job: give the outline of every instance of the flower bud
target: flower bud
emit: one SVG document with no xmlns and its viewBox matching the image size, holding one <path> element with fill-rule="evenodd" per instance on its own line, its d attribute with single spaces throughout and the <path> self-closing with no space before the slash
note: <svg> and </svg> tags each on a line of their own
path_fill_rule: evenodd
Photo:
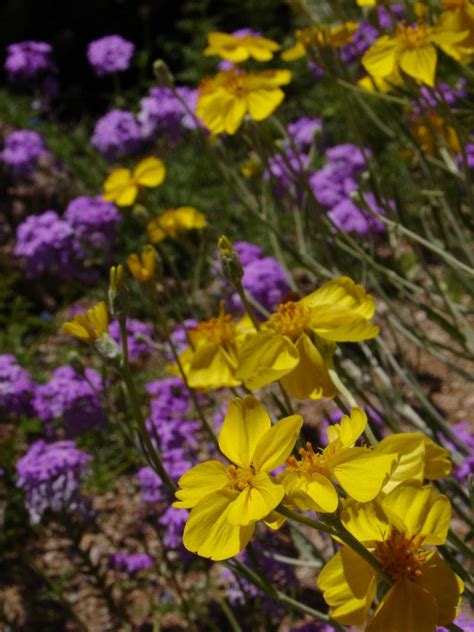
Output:
<svg viewBox="0 0 474 632">
<path fill-rule="evenodd" d="M 217 247 L 222 266 L 223 277 L 231 282 L 231 283 L 240 285 L 244 272 L 237 252 L 230 241 L 226 236 L 222 235 L 218 241 Z"/>
<path fill-rule="evenodd" d="M 117 318 L 121 316 L 127 316 L 128 312 L 128 290 L 125 281 L 125 276 L 123 264 L 119 264 L 117 267 L 113 266 L 110 269 L 110 278 L 108 294 L 110 311 L 113 316 Z"/>
<path fill-rule="evenodd" d="M 153 64 L 153 72 L 156 79 L 159 84 L 165 86 L 172 87 L 174 84 L 174 78 L 168 66 L 165 61 L 161 59 L 156 59 Z"/>
</svg>

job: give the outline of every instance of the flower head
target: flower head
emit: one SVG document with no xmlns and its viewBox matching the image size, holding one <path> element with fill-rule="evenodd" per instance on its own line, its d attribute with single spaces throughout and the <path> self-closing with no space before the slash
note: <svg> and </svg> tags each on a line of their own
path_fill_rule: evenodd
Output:
<svg viewBox="0 0 474 632">
<path fill-rule="evenodd" d="M 29 80 L 37 78 L 41 74 L 50 71 L 55 71 L 55 66 L 51 59 L 52 49 L 51 45 L 45 42 L 33 41 L 24 41 L 9 45 L 7 49 L 7 58 L 5 64 L 5 69 L 7 72 L 10 80 Z"/>
<path fill-rule="evenodd" d="M 274 53 L 280 48 L 277 43 L 258 34 L 246 34 L 242 35 L 230 34 L 222 32 L 212 32 L 208 34 L 208 45 L 204 50 L 204 55 L 209 56 L 215 55 L 234 63 L 240 63 L 252 58 L 258 61 L 268 61 L 272 59 Z"/>
<path fill-rule="evenodd" d="M 27 129 L 14 131 L 6 137 L 4 149 L 0 153 L 0 159 L 9 166 L 16 175 L 26 175 L 32 172 L 36 167 L 41 156 L 46 154 L 47 150 L 42 136 L 36 132 Z"/>
<path fill-rule="evenodd" d="M 141 254 L 132 254 L 128 257 L 127 262 L 130 272 L 135 279 L 141 283 L 145 283 L 151 280 L 155 273 L 157 258 L 156 250 L 150 245 L 145 245 Z"/>
<path fill-rule="evenodd" d="M 347 529 L 372 552 L 379 562 L 381 569 L 394 583 L 381 600 L 365 629 L 369 632 L 385 632 L 389 630 L 411 630 L 419 632 L 435 632 L 436 626 L 451 623 L 455 617 L 462 586 L 461 581 L 432 547 L 445 543 L 450 521 L 450 505 L 447 497 L 438 493 L 431 486 L 419 487 L 410 483 L 398 487 L 379 502 L 361 504 L 351 500 L 346 501 L 342 514 L 342 520 Z M 366 618 L 376 594 L 379 575 L 369 564 L 348 547 L 343 547 L 323 568 L 318 579 L 318 585 L 330 607 L 331 616 L 341 623 L 347 625 L 360 625 Z"/>
<path fill-rule="evenodd" d="M 91 42 L 88 46 L 87 55 L 89 62 L 98 76 L 102 76 L 125 71 L 129 68 L 131 59 L 135 48 L 134 44 L 118 35 L 110 35 Z"/>
<path fill-rule="evenodd" d="M 242 399 L 236 398 L 231 401 L 219 436 L 219 448 L 231 463 L 227 466 L 219 461 L 213 460 L 197 465 L 180 478 L 174 506 L 191 510 L 183 535 L 183 544 L 190 551 L 215 560 L 228 559 L 243 550 L 253 535 L 256 522 L 266 518 L 278 505 L 284 497 L 284 488 L 269 473 L 280 466 L 289 455 L 299 434 L 303 421 L 302 416 L 294 415 L 282 419 L 273 426 L 266 410 L 252 395 Z"/>
<path fill-rule="evenodd" d="M 104 184 L 104 199 L 113 201 L 119 206 L 128 206 L 134 203 L 137 197 L 140 187 L 154 188 L 158 186 L 163 182 L 166 172 L 165 166 L 162 161 L 154 157 L 149 157 L 140 161 L 132 171 L 126 168 L 120 168 L 113 171 L 107 178 Z"/>
<path fill-rule="evenodd" d="M 439 26 L 447 31 L 459 32 L 464 34 L 464 37 L 458 42 L 451 46 L 447 45 L 444 50 L 456 59 L 469 62 L 472 58 L 474 53 L 474 7 L 469 0 L 443 0 L 441 4 L 444 10 L 441 15 L 439 21 Z"/>
<path fill-rule="evenodd" d="M 157 217 L 149 222 L 147 226 L 147 231 L 149 239 L 152 243 L 157 243 L 168 237 L 176 239 L 180 234 L 194 229 L 199 230 L 205 227 L 206 223 L 206 218 L 204 214 L 193 207 L 187 206 L 174 209 L 168 209 L 164 211 Z"/>
<path fill-rule="evenodd" d="M 205 79 L 200 85 L 196 113 L 213 134 L 225 133 L 234 134 L 240 126 L 246 114 L 256 121 L 261 121 L 271 115 L 284 99 L 284 93 L 281 89 L 282 85 L 288 84 L 291 80 L 291 72 L 287 70 L 269 70 L 262 72 L 248 72 L 237 68 L 219 73 L 214 77 Z"/>
<path fill-rule="evenodd" d="M 375 302 L 362 286 L 355 284 L 349 277 L 340 277 L 326 283 L 316 291 L 299 301 L 290 301 L 279 305 L 274 313 L 262 326 L 261 330 L 248 338 L 242 346 L 236 378 L 242 380 L 248 388 L 255 389 L 279 380 L 289 395 L 298 399 L 329 397 L 336 395 L 337 391 L 328 373 L 336 343 L 361 341 L 375 337 L 380 329 L 371 321 L 375 310 Z"/>
<path fill-rule="evenodd" d="M 64 331 L 73 337 L 86 343 L 93 344 L 103 336 L 108 333 L 108 321 L 107 308 L 105 302 L 99 301 L 94 307 L 89 309 L 85 312 L 78 312 L 71 321 L 64 323 L 62 327 Z"/>
<path fill-rule="evenodd" d="M 301 509 L 322 512 L 335 512 L 339 503 L 338 495 L 332 480 L 337 481 L 347 494 L 361 502 L 368 502 L 374 499 L 388 480 L 399 459 L 395 452 L 379 453 L 375 450 L 362 447 L 354 447 L 355 442 L 365 429 L 368 419 L 362 410 L 356 408 L 351 410 L 351 416 L 343 416 L 340 423 L 329 426 L 328 431 L 329 444 L 323 450 L 315 452 L 312 446 L 309 442 L 299 450 L 299 459 L 291 455 L 286 462 L 286 468 L 281 474 L 279 478 L 285 488 L 286 498 L 285 502 L 295 505 Z"/>
<path fill-rule="evenodd" d="M 322 48 L 331 47 L 338 48 L 350 42 L 359 25 L 354 22 L 346 22 L 339 25 L 322 25 L 312 26 L 296 32 L 296 44 L 291 48 L 283 52 L 281 56 L 284 61 L 293 61 L 305 56 L 311 48 Z"/>
<path fill-rule="evenodd" d="M 134 153 L 141 147 L 143 141 L 141 128 L 135 117 L 131 112 L 117 108 L 110 111 L 98 120 L 97 120 L 91 140 L 91 144 L 98 151 L 110 162 Z"/>
</svg>

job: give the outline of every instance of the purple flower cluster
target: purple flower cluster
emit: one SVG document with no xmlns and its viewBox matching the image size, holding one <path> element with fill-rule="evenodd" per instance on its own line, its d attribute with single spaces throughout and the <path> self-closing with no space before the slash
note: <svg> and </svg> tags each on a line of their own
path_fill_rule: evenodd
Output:
<svg viewBox="0 0 474 632">
<path fill-rule="evenodd" d="M 466 158 L 467 164 L 470 169 L 474 169 L 474 143 L 467 143 L 465 147 Z"/>
<path fill-rule="evenodd" d="M 130 360 L 135 361 L 148 354 L 153 350 L 143 337 L 152 338 L 153 330 L 151 325 L 128 317 L 126 322 L 128 354 Z M 109 333 L 116 343 L 120 345 L 120 329 L 118 321 L 115 320 L 110 323 L 109 329 Z"/>
<path fill-rule="evenodd" d="M 91 140 L 92 146 L 109 161 L 117 160 L 138 151 L 142 144 L 142 134 L 140 125 L 133 114 L 128 111 L 120 109 L 113 109 L 97 121 L 94 130 Z"/>
<path fill-rule="evenodd" d="M 171 334 L 171 339 L 178 353 L 181 353 L 189 344 L 187 332 L 194 328 L 198 325 L 198 321 L 194 319 L 185 319 L 182 323 L 175 328 Z M 167 356 L 171 361 L 173 357 L 171 350 L 167 344 L 166 352 Z"/>
<path fill-rule="evenodd" d="M 33 396 L 35 385 L 30 376 L 27 370 L 18 365 L 17 360 L 14 355 L 6 354 L 0 354 L 0 415 L 5 416 L 27 414 L 31 412 L 31 401 Z"/>
<path fill-rule="evenodd" d="M 275 258 L 268 256 L 264 256 L 263 250 L 258 246 L 249 242 L 239 241 L 233 244 L 239 256 L 244 272 L 242 283 L 245 290 L 255 302 L 262 306 L 267 311 L 273 311 L 276 305 L 281 302 L 284 296 L 289 292 L 290 288 L 285 270 Z M 227 297 L 228 309 L 239 312 L 243 311 L 241 300 L 237 293 L 233 292 Z M 215 272 L 220 271 L 220 263 L 214 267 Z"/>
<path fill-rule="evenodd" d="M 17 228 L 14 254 L 19 257 L 24 257 L 26 261 L 26 275 L 30 278 L 40 276 L 44 274 L 65 278 L 77 276 L 78 270 L 78 260 L 75 246 L 76 242 L 73 228 L 68 222 L 60 218 L 55 211 L 49 210 L 39 215 L 31 215 Z"/>
<path fill-rule="evenodd" d="M 56 431 L 59 427 L 66 438 L 70 438 L 89 430 L 102 428 L 105 422 L 105 418 L 99 395 L 103 389 L 100 375 L 94 369 L 86 368 L 83 374 L 76 372 L 71 366 L 63 366 L 56 369 L 48 383 L 37 386 L 33 400 L 33 407 L 37 415 L 45 423 L 47 436 L 56 436 Z"/>
<path fill-rule="evenodd" d="M 467 83 L 465 79 L 460 79 L 455 86 L 451 86 L 445 82 L 441 82 L 431 89 L 425 86 L 421 86 L 419 101 L 413 105 L 412 110 L 415 115 L 419 115 L 426 111 L 431 112 L 441 105 L 453 109 L 457 107 L 460 101 L 466 98 L 467 94 Z"/>
<path fill-rule="evenodd" d="M 100 251 L 101 256 L 110 256 L 117 225 L 123 219 L 115 205 L 98 197 L 81 196 L 72 200 L 69 204 L 62 219 L 55 211 L 49 210 L 39 215 L 31 215 L 18 226 L 16 236 L 15 255 L 26 259 L 26 275 L 31 278 L 46 274 L 66 279 L 75 278 L 87 281 L 93 276 L 90 270 L 85 270 L 83 264 L 85 259 Z"/>
<path fill-rule="evenodd" d="M 9 45 L 7 49 L 7 56 L 4 67 L 10 80 L 29 80 L 36 79 L 39 75 L 55 71 L 55 66 L 51 58 L 52 48 L 48 43 L 35 41 L 24 41 Z"/>
<path fill-rule="evenodd" d="M 141 133 L 144 140 L 151 141 L 162 138 L 172 141 L 179 140 L 184 129 L 196 129 L 196 123 L 188 110 L 183 104 L 184 101 L 190 110 L 194 112 L 198 95 L 197 91 L 184 86 L 175 88 L 175 93 L 170 87 L 157 87 L 151 88 L 147 96 L 140 100 L 140 110 L 137 119 L 141 127 Z"/>
<path fill-rule="evenodd" d="M 100 196 L 80 196 L 70 201 L 64 213 L 64 218 L 73 229 L 77 244 L 76 250 L 83 259 L 97 251 L 110 255 L 112 244 L 115 239 L 117 226 L 123 219 L 122 215 L 113 203 L 105 200 Z"/>
<path fill-rule="evenodd" d="M 340 52 L 341 61 L 346 65 L 360 59 L 366 51 L 375 41 L 378 38 L 379 34 L 378 30 L 370 24 L 365 22 L 360 22 L 357 30 L 354 34 L 351 41 L 345 45 L 341 47 Z"/>
<path fill-rule="evenodd" d="M 85 514 L 89 509 L 87 500 L 81 493 L 81 485 L 84 478 L 89 472 L 89 464 L 92 458 L 90 455 L 78 449 L 73 441 L 60 441 L 48 444 L 41 439 L 30 446 L 26 454 L 17 462 L 16 467 L 18 476 L 17 487 L 23 490 L 25 497 L 25 504 L 32 523 L 38 523 L 44 513 L 48 510 L 55 512 L 65 511 L 76 514 Z"/>
<path fill-rule="evenodd" d="M 465 456 L 462 462 L 454 468 L 452 475 L 464 484 L 467 482 L 469 476 L 474 474 L 474 435 L 468 423 L 463 421 L 453 425 L 453 430 L 456 434 L 468 447 L 470 451 L 469 455 Z M 456 448 L 449 439 L 443 437 L 441 441 L 446 448 L 451 451 L 456 451 Z"/>
<path fill-rule="evenodd" d="M 474 619 L 471 614 L 467 613 L 462 613 L 452 622 L 460 628 L 464 632 L 474 632 Z M 437 632 L 448 632 L 448 628 L 442 627 L 437 627 Z"/>
<path fill-rule="evenodd" d="M 288 124 L 287 128 L 288 132 L 297 148 L 300 150 L 307 150 L 313 143 L 315 136 L 322 132 L 322 124 L 320 119 L 306 116 L 303 116 Z"/>
<path fill-rule="evenodd" d="M 118 552 L 110 555 L 109 560 L 109 565 L 112 569 L 129 574 L 135 573 L 139 571 L 145 571 L 151 568 L 155 563 L 153 558 L 149 555 L 145 553 L 136 553 L 130 554 L 122 552 Z"/>
<path fill-rule="evenodd" d="M 36 132 L 24 129 L 15 131 L 8 135 L 5 141 L 4 149 L 0 152 L 0 160 L 9 166 L 16 175 L 21 176 L 27 175 L 33 171 L 37 166 L 40 157 L 48 152 L 42 136 Z"/>
<path fill-rule="evenodd" d="M 88 60 L 97 75 L 102 76 L 125 71 L 129 68 L 131 59 L 135 48 L 134 44 L 118 35 L 109 35 L 89 43 L 87 53 Z"/>
<path fill-rule="evenodd" d="M 351 232 L 365 237 L 371 234 L 382 233 L 385 229 L 383 223 L 375 217 L 367 210 L 355 203 L 353 196 L 358 188 L 358 177 L 365 167 L 365 158 L 362 152 L 357 146 L 350 144 L 341 144 L 327 150 L 325 156 L 327 160 L 326 165 L 312 175 L 309 180 L 316 199 L 323 206 L 329 209 L 329 216 L 336 227 L 345 232 Z M 367 194 L 364 199 L 371 211 L 383 215 L 384 211 L 377 204 L 373 194 Z"/>
</svg>

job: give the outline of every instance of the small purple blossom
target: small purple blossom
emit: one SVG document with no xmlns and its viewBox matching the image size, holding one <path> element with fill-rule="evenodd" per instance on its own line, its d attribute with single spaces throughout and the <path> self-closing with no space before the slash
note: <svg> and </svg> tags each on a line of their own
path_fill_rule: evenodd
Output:
<svg viewBox="0 0 474 632">
<path fill-rule="evenodd" d="M 52 47 L 48 43 L 36 41 L 24 41 L 9 45 L 7 48 L 7 57 L 4 66 L 10 81 L 19 80 L 31 80 L 36 78 L 43 73 L 55 71 L 55 66 L 51 59 L 52 51 Z"/>
<path fill-rule="evenodd" d="M 379 26 L 381 30 L 390 30 L 393 26 L 393 16 L 396 20 L 400 20 L 404 17 L 405 9 L 404 5 L 400 3 L 390 5 L 390 12 L 383 6 L 377 7 L 377 14 L 378 18 Z"/>
<path fill-rule="evenodd" d="M 48 383 L 37 386 L 33 401 L 33 407 L 37 415 L 46 425 L 47 434 L 53 437 L 55 433 L 55 425 L 59 423 L 65 437 L 70 438 L 89 430 L 103 428 L 105 418 L 99 395 L 102 390 L 101 376 L 94 369 L 86 368 L 83 374 L 76 372 L 71 366 L 63 366 L 56 369 Z"/>
<path fill-rule="evenodd" d="M 198 325 L 198 321 L 194 319 L 185 319 L 182 323 L 176 327 L 171 334 L 171 339 L 179 355 L 189 344 L 187 332 L 193 329 Z M 166 353 L 170 360 L 173 358 L 169 344 L 166 344 Z"/>
<path fill-rule="evenodd" d="M 467 613 L 462 613 L 452 622 L 456 625 L 464 632 L 474 632 L 474 619 L 471 614 Z M 448 632 L 448 629 L 444 627 L 437 627 L 437 632 Z"/>
<path fill-rule="evenodd" d="M 17 462 L 16 467 L 18 476 L 17 487 L 23 490 L 25 497 L 25 504 L 32 523 L 37 524 L 45 512 L 49 510 L 56 512 L 66 511 L 71 513 L 84 515 L 88 510 L 88 503 L 81 493 L 81 485 L 85 476 L 89 473 L 89 466 L 92 456 L 78 449 L 73 441 L 60 441 L 49 444 L 40 439 L 30 446 L 26 454 Z"/>
<path fill-rule="evenodd" d="M 308 166 L 308 156 L 302 152 L 295 154 L 292 148 L 286 148 L 279 154 L 270 157 L 264 176 L 265 180 L 274 182 L 274 189 L 275 195 L 279 198 L 284 197 L 287 193 L 288 189 L 294 188 L 297 184 L 301 173 L 305 172 Z"/>
<path fill-rule="evenodd" d="M 109 161 L 113 161 L 136 152 L 140 147 L 142 143 L 142 134 L 140 126 L 133 114 L 125 110 L 117 109 L 113 109 L 97 121 L 94 130 L 91 140 L 92 145 L 98 151 Z"/>
<path fill-rule="evenodd" d="M 87 55 L 89 62 L 98 76 L 102 76 L 124 71 L 128 70 L 135 48 L 134 44 L 118 35 L 110 35 L 91 42 L 88 46 Z"/>
<path fill-rule="evenodd" d="M 270 312 L 281 302 L 290 289 L 286 273 L 282 266 L 275 258 L 268 256 L 257 260 L 247 265 L 244 269 L 244 275 L 242 279 L 242 284 L 247 293 L 260 305 L 267 311 Z M 233 293 L 230 299 L 232 307 L 237 311 L 244 311 L 240 298 L 237 293 Z"/>
<path fill-rule="evenodd" d="M 369 47 L 375 42 L 379 35 L 379 33 L 377 29 L 369 23 L 361 22 L 357 30 L 354 34 L 350 42 L 341 47 L 340 52 L 341 61 L 345 64 L 349 64 L 354 61 L 359 60 Z"/>
<path fill-rule="evenodd" d="M 120 552 L 109 555 L 109 565 L 112 569 L 129 574 L 135 573 L 139 571 L 145 571 L 151 568 L 155 563 L 153 558 L 149 555 L 145 553 L 137 553 L 131 554 Z"/>
<path fill-rule="evenodd" d="M 5 141 L 4 148 L 0 154 L 0 159 L 11 168 L 14 173 L 19 176 L 29 175 L 37 166 L 40 157 L 47 153 L 47 149 L 42 136 L 37 132 L 25 129 L 15 131 L 8 135 Z"/>
<path fill-rule="evenodd" d="M 183 533 L 186 521 L 189 515 L 188 512 L 182 509 L 171 506 L 159 517 L 158 521 L 161 526 L 165 528 L 165 533 L 163 539 L 163 544 L 170 549 L 180 549 L 182 546 Z"/>
<path fill-rule="evenodd" d="M 467 164 L 470 169 L 474 169 L 474 143 L 467 143 L 465 147 L 466 158 Z"/>
<path fill-rule="evenodd" d="M 197 125 L 189 111 L 194 112 L 198 95 L 197 91 L 184 86 L 175 87 L 175 91 L 168 87 L 155 87 L 149 90 L 149 95 L 140 100 L 140 110 L 137 119 L 141 127 L 142 137 L 147 140 L 155 140 L 163 137 L 173 141 L 179 140 L 184 129 L 194 129 Z M 187 104 L 188 110 L 183 103 Z"/>
<path fill-rule="evenodd" d="M 128 317 L 126 322 L 128 355 L 131 361 L 137 360 L 149 354 L 153 350 L 143 337 L 152 339 L 153 331 L 152 326 L 148 324 Z M 119 346 L 121 341 L 119 322 L 115 320 L 110 323 L 109 332 L 112 337 Z"/>
<path fill-rule="evenodd" d="M 84 258 L 99 250 L 103 253 L 109 254 L 116 236 L 117 225 L 122 221 L 123 217 L 115 205 L 111 202 L 105 200 L 100 196 L 80 196 L 70 201 L 64 213 L 64 218 L 70 225 L 74 231 L 75 236 L 80 245 L 81 254 Z"/>
<path fill-rule="evenodd" d="M 19 257 L 24 257 L 26 262 L 26 274 L 30 279 L 46 274 L 63 278 L 69 278 L 78 274 L 78 260 L 74 230 L 69 223 L 61 219 L 55 211 L 49 210 L 39 215 L 31 215 L 22 223 L 17 228 L 14 254 Z"/>
<path fill-rule="evenodd" d="M 31 412 L 31 401 L 33 396 L 35 385 L 31 379 L 28 371 L 19 365 L 14 355 L 8 354 L 0 354 L 0 414 L 6 416 L 28 414 Z"/>
<path fill-rule="evenodd" d="M 364 208 L 359 207 L 351 198 L 346 198 L 341 201 L 329 211 L 328 215 L 335 226 L 340 230 L 347 233 L 354 233 L 367 238 L 371 234 L 379 234 L 385 232 L 385 224 Z M 381 215 L 385 215 L 385 210 L 379 207 L 372 192 L 365 195 L 365 201 L 369 208 L 374 212 Z"/>
<path fill-rule="evenodd" d="M 303 116 L 288 124 L 287 129 L 288 129 L 288 133 L 292 138 L 297 148 L 301 151 L 308 149 L 312 144 L 316 135 L 321 133 L 322 129 L 322 124 L 320 119 L 306 116 Z"/>
<path fill-rule="evenodd" d="M 470 451 L 470 454 L 464 457 L 462 462 L 454 468 L 452 475 L 464 484 L 467 482 L 469 476 L 474 474 L 474 434 L 469 426 L 468 422 L 462 421 L 453 425 L 453 430 L 459 438 L 466 444 Z M 443 437 L 443 442 L 446 448 L 451 451 L 457 451 L 456 446 L 448 439 Z"/>
</svg>

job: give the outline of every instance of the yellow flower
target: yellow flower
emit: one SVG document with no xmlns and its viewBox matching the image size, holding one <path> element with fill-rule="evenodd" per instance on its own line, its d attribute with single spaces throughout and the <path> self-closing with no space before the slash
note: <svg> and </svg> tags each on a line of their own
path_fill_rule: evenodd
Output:
<svg viewBox="0 0 474 632">
<path fill-rule="evenodd" d="M 411 127 L 413 135 L 424 153 L 434 156 L 438 154 L 438 150 L 440 146 L 446 146 L 454 154 L 461 152 L 461 147 L 458 136 L 455 129 L 451 126 L 447 124 L 443 117 L 434 112 L 430 112 L 416 118 Z"/>
<path fill-rule="evenodd" d="M 399 24 L 394 35 L 384 35 L 378 39 L 364 55 L 361 62 L 371 76 L 381 79 L 388 79 L 394 72 L 402 71 L 419 82 L 432 86 L 434 85 L 437 60 L 437 52 L 434 44 L 438 45 L 448 54 L 452 54 L 452 45 L 461 41 L 465 34 L 432 27 L 423 23 L 418 23 L 413 25 Z"/>
<path fill-rule="evenodd" d="M 183 351 L 180 357 L 180 362 L 185 373 L 190 386 L 199 389 L 215 389 L 240 385 L 240 381 L 236 379 L 235 374 L 238 363 L 238 352 L 245 335 L 254 328 L 247 317 L 242 318 L 238 323 L 234 322 L 230 314 L 226 314 L 222 305 L 219 316 L 200 323 L 193 329 L 188 330 L 189 338 L 192 344 Z M 180 375 L 177 364 L 167 366 L 167 370 L 173 374 Z"/>
<path fill-rule="evenodd" d="M 349 496 L 361 502 L 371 501 L 377 496 L 398 462 L 399 456 L 394 453 L 380 453 L 376 450 L 360 447 L 354 447 L 355 442 L 365 429 L 367 422 L 367 417 L 361 409 L 353 408 L 350 417 L 343 415 L 340 424 L 331 425 L 328 429 L 329 445 L 319 453 L 314 451 L 312 445 L 308 442 L 305 449 L 299 449 L 300 460 L 291 455 L 286 462 L 286 468 L 279 478 L 285 488 L 286 497 L 285 501 L 303 510 L 310 510 L 320 512 L 333 512 L 337 509 L 339 502 L 337 491 L 332 481 L 336 480 Z"/>
<path fill-rule="evenodd" d="M 166 172 L 165 166 L 162 161 L 154 157 L 148 157 L 139 162 L 137 166 L 133 169 L 133 172 L 126 168 L 120 168 L 111 172 L 104 183 L 104 199 L 113 201 L 119 206 L 128 206 L 134 203 L 138 194 L 139 188 L 141 186 L 152 188 L 159 186 L 164 180 Z"/>
<path fill-rule="evenodd" d="M 205 79 L 200 85 L 196 113 L 213 134 L 225 133 L 234 134 L 240 126 L 247 113 L 253 120 L 260 121 L 271 115 L 284 99 L 284 93 L 279 86 L 287 84 L 291 81 L 291 72 L 287 70 L 269 70 L 258 73 L 245 71 L 238 68 L 218 73 L 215 77 Z"/>
<path fill-rule="evenodd" d="M 449 526 L 451 512 L 448 497 L 437 493 L 431 486 L 422 487 L 406 484 L 398 487 L 378 503 L 360 504 L 351 500 L 346 502 L 341 517 L 347 529 L 373 553 L 379 562 L 383 571 L 393 580 L 393 584 L 381 600 L 365 628 L 366 632 L 435 632 L 437 626 L 450 624 L 456 616 L 456 610 L 463 587 L 462 582 L 432 547 L 445 542 Z M 330 607 L 330 615 L 343 625 L 361 625 L 366 618 L 377 591 L 378 574 L 371 566 L 349 547 L 344 546 L 323 568 L 318 579 L 318 585 Z"/>
<path fill-rule="evenodd" d="M 136 254 L 132 254 L 128 257 L 127 262 L 130 272 L 135 279 L 141 283 L 146 283 L 152 279 L 154 275 L 156 267 L 157 257 L 155 249 L 150 245 L 146 245 L 142 250 L 141 255 Z"/>
<path fill-rule="evenodd" d="M 206 225 L 206 218 L 204 214 L 198 211 L 193 207 L 180 207 L 175 209 L 168 209 L 163 212 L 157 217 L 150 221 L 147 226 L 147 231 L 149 239 L 152 243 L 157 243 L 163 240 L 167 237 L 176 238 L 180 233 L 195 229 L 203 229 Z"/>
<path fill-rule="evenodd" d="M 231 34 L 220 32 L 212 32 L 208 34 L 208 45 L 204 51 L 204 55 L 209 56 L 217 55 L 226 60 L 236 63 L 240 63 L 252 58 L 258 61 L 267 61 L 271 60 L 275 51 L 279 50 L 279 46 L 276 42 L 258 35 L 250 35 L 236 36 Z"/>
<path fill-rule="evenodd" d="M 253 396 L 247 396 L 243 399 L 237 397 L 230 402 L 219 437 L 219 448 L 232 464 L 227 466 L 216 460 L 207 461 L 194 467 L 181 477 L 178 483 L 180 489 L 176 493 L 177 500 L 172 506 L 188 509 L 192 508 L 184 530 L 183 544 L 189 551 L 214 560 L 223 560 L 231 557 L 243 550 L 253 535 L 256 522 L 265 518 L 279 505 L 284 495 L 284 488 L 269 473 L 280 466 L 292 451 L 303 422 L 302 416 L 294 415 L 282 419 L 273 426 L 266 410 Z"/>
<path fill-rule="evenodd" d="M 281 304 L 273 315 L 262 325 L 261 330 L 246 340 L 241 349 L 239 365 L 236 376 L 238 380 L 242 380 L 248 388 L 255 389 L 279 380 L 288 394 L 296 399 L 332 397 L 338 393 L 328 373 L 336 342 L 349 342 L 367 340 L 376 336 L 380 329 L 371 322 L 375 309 L 375 302 L 362 286 L 355 284 L 349 277 L 340 277 L 326 283 L 317 290 L 300 301 Z"/>
<path fill-rule="evenodd" d="M 425 479 L 436 480 L 449 475 L 452 468 L 448 450 L 439 446 L 422 433 L 399 433 L 387 437 L 378 443 L 376 452 L 386 454 L 397 453 L 400 457 L 397 466 L 382 490 L 386 494 L 404 481 L 408 480 L 417 481 L 421 484 Z"/>
<path fill-rule="evenodd" d="M 108 333 L 108 319 L 107 310 L 105 302 L 99 301 L 94 307 L 89 309 L 85 312 L 80 312 L 76 313 L 72 320 L 67 322 L 62 325 L 62 329 L 71 336 L 87 343 L 92 344 Z"/>
<path fill-rule="evenodd" d="M 470 61 L 474 52 L 474 7 L 470 0 L 442 0 L 442 6 L 444 10 L 439 19 L 439 26 L 445 30 L 464 33 L 464 37 L 457 43 L 453 46 L 447 45 L 444 49 L 446 53 L 459 60 L 464 61 Z"/>
<path fill-rule="evenodd" d="M 376 6 L 377 0 L 356 0 L 358 6 L 363 7 L 371 7 Z"/>
<path fill-rule="evenodd" d="M 311 48 L 341 47 L 352 40 L 354 34 L 360 26 L 354 22 L 346 22 L 339 25 L 320 25 L 308 27 L 295 33 L 297 42 L 293 47 L 283 52 L 281 56 L 284 61 L 294 61 L 306 55 Z"/>
</svg>

